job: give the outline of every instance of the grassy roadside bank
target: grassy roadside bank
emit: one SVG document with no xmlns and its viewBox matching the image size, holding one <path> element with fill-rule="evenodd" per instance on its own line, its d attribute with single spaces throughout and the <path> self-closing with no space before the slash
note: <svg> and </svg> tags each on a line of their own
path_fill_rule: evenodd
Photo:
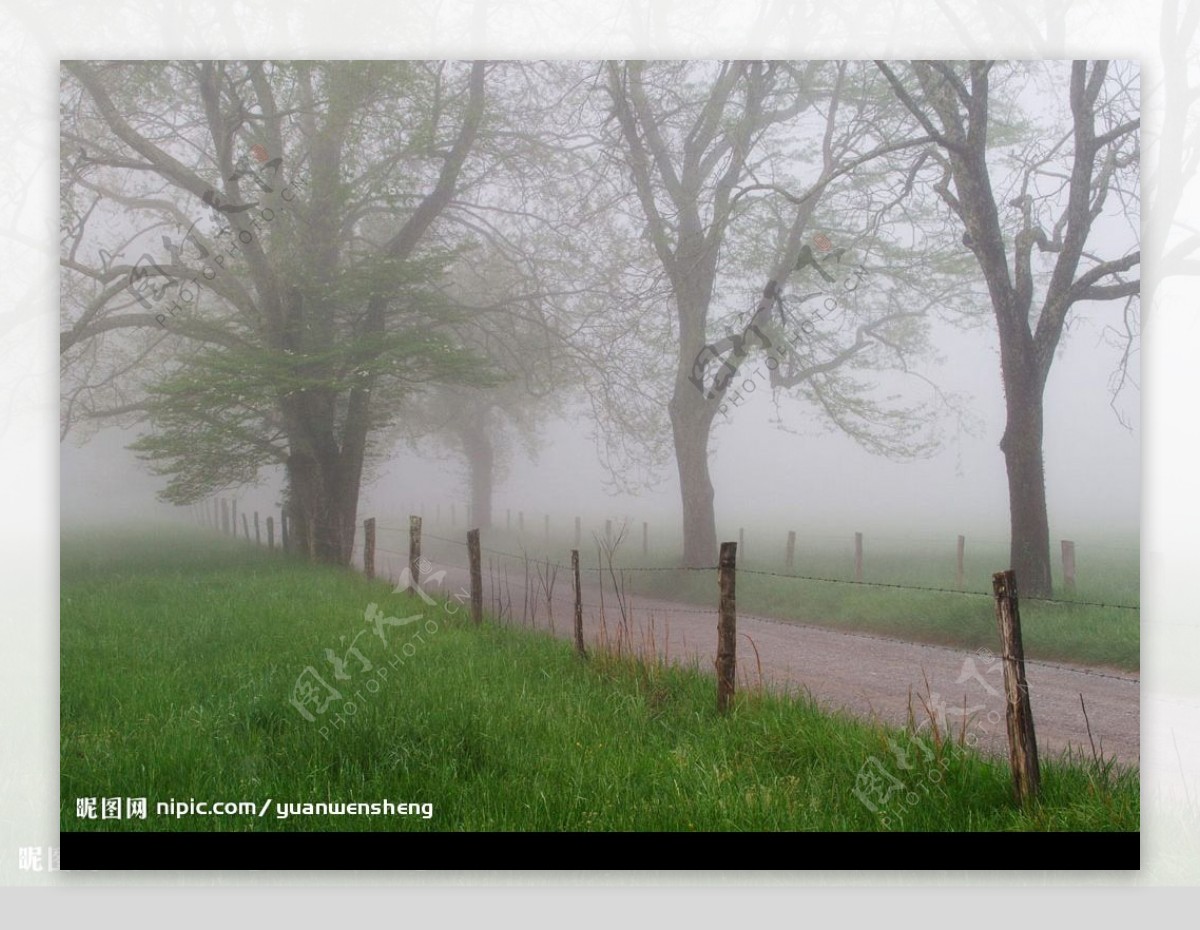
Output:
<svg viewBox="0 0 1200 930">
<path fill-rule="evenodd" d="M 726 718 L 715 714 L 712 678 L 694 669 L 641 664 L 597 655 L 581 663 L 559 639 L 489 623 L 473 628 L 457 604 L 433 608 L 347 571 L 308 566 L 200 533 L 67 538 L 62 545 L 62 828 L 138 830 L 930 830 L 1138 830 L 1138 774 L 1048 758 L 1043 764 L 1045 799 L 1027 812 L 1012 804 L 1007 766 L 964 749 L 921 745 L 907 735 L 821 711 L 803 702 L 744 692 Z M 307 814 L 158 815 L 156 802 L 193 799 L 212 802 L 432 802 L 432 817 Z M 147 819 L 79 818 L 77 798 L 148 798 Z M 310 720 L 288 701 L 310 667 L 341 695 L 321 712 L 308 703 Z M 375 623 L 364 616 L 374 603 L 384 621 L 422 617 L 407 624 Z M 913 767 L 899 768 L 898 749 Z"/>
</svg>

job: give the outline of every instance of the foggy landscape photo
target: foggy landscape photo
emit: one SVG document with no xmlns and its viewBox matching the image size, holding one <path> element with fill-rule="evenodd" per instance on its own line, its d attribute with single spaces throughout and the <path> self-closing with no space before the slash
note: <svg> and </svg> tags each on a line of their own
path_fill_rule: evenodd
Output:
<svg viewBox="0 0 1200 930">
<path fill-rule="evenodd" d="M 62 61 L 60 77 L 61 823 L 63 851 L 86 869 L 118 849 L 147 858 L 205 837 L 405 832 L 764 832 L 1129 834 L 1135 868 L 1139 825 L 1140 147 L 1140 68 L 1130 61 Z M 1126 856 L 1094 845 L 1092 867 L 1128 868 Z"/>
</svg>

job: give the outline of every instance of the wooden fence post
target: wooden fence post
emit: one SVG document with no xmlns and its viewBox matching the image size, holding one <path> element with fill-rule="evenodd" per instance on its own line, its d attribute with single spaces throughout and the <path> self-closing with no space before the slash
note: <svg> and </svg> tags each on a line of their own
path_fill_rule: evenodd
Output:
<svg viewBox="0 0 1200 930">
<path fill-rule="evenodd" d="M 274 517 L 269 515 L 266 521 L 268 544 L 269 551 L 274 551 Z"/>
<path fill-rule="evenodd" d="M 410 519 L 410 547 L 409 560 L 410 586 L 405 593 L 414 594 L 420 578 L 420 570 L 419 565 L 420 561 L 422 520 L 421 516 L 412 515 Z"/>
<path fill-rule="evenodd" d="M 231 502 L 231 522 L 230 533 L 236 540 L 237 530 L 237 519 L 238 515 L 237 500 L 235 497 Z"/>
<path fill-rule="evenodd" d="M 289 551 L 289 521 L 286 509 L 281 509 L 280 532 L 281 550 L 285 552 Z"/>
<path fill-rule="evenodd" d="M 480 536 L 480 530 L 476 528 L 468 531 L 468 550 L 470 566 L 471 600 L 472 619 L 475 624 L 481 624 L 483 599 Z"/>
<path fill-rule="evenodd" d="M 960 534 L 957 538 L 957 564 L 956 579 L 957 589 L 962 590 L 965 586 L 964 556 L 965 554 L 965 536 Z"/>
<path fill-rule="evenodd" d="M 375 576 L 376 525 L 376 518 L 368 518 L 364 523 L 364 572 L 367 580 L 373 580 Z"/>
<path fill-rule="evenodd" d="M 571 559 L 574 587 L 574 640 L 577 653 L 582 657 L 586 658 L 586 650 L 583 637 L 582 604 L 579 558 L 579 550 L 574 548 L 571 552 Z"/>
<path fill-rule="evenodd" d="M 717 683 L 717 708 L 720 713 L 726 713 L 734 694 L 736 675 L 736 612 L 735 589 L 736 563 L 736 542 L 722 542 L 720 548 L 719 571 L 719 609 L 717 654 L 716 661 Z"/>
<path fill-rule="evenodd" d="M 860 582 L 863 580 L 863 547 L 862 549 L 863 535 L 861 532 L 855 532 L 855 581 Z"/>
<path fill-rule="evenodd" d="M 246 514 L 243 510 L 242 519 L 245 539 L 249 541 L 250 537 L 248 519 Z"/>
<path fill-rule="evenodd" d="M 260 523 L 259 518 L 259 514 L 256 510 L 254 514 L 255 538 L 256 544 L 261 545 Z"/>
<path fill-rule="evenodd" d="M 1068 540 L 1061 540 L 1061 546 L 1064 582 L 1066 590 L 1070 593 L 1074 593 L 1076 589 L 1076 575 L 1075 542 Z"/>
<path fill-rule="evenodd" d="M 787 539 L 785 558 L 785 564 L 788 569 L 794 568 L 794 558 L 796 535 L 795 531 L 789 531 Z"/>
<path fill-rule="evenodd" d="M 1012 570 L 993 574 L 996 616 L 1000 635 L 1006 702 L 1006 717 L 1010 763 L 1015 794 L 1018 802 L 1024 805 L 1040 794 L 1040 774 L 1034 726 L 1026 678 L 1020 623 L 1016 575 Z"/>
</svg>

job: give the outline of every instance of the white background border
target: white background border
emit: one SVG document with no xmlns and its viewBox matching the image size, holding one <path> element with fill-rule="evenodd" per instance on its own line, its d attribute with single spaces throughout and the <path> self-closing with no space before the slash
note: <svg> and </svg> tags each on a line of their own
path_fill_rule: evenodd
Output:
<svg viewBox="0 0 1200 930">
<path fill-rule="evenodd" d="M 1185 36 L 1160 21 L 1163 7 L 1131 0 L 944 0 L 877 2 L 790 0 L 625 0 L 413 0 L 395 5 L 360 0 L 93 4 L 5 0 L 0 15 L 0 140 L 0 232 L 0 486 L 6 489 L 0 545 L 2 736 L 0 760 L 0 884 L 304 884 L 266 901 L 241 888 L 232 911 L 283 923 L 293 907 L 321 924 L 463 916 L 500 924 L 592 926 L 639 918 L 738 925 L 754 920 L 750 904 L 765 905 L 772 920 L 851 919 L 928 924 L 937 913 L 971 925 L 999 918 L 1014 902 L 1008 889 L 933 891 L 935 885 L 1086 885 L 1083 895 L 1040 889 L 1037 895 L 1058 919 L 1093 910 L 1128 926 L 1146 897 L 1095 886 L 1200 885 L 1200 687 L 1168 687 L 1159 672 L 1174 655 L 1200 657 L 1195 578 L 1200 559 L 1197 418 L 1190 405 L 1200 386 L 1200 258 L 1176 266 L 1148 253 L 1143 264 L 1144 374 L 1143 501 L 1143 871 L 1139 874 L 952 872 L 776 873 L 588 873 L 324 873 L 326 885 L 405 884 L 402 900 L 362 886 L 353 891 L 353 904 L 313 898 L 314 875 L 301 873 L 77 874 L 17 872 L 17 847 L 57 843 L 58 748 L 57 121 L 59 58 L 377 57 L 886 58 L 929 57 L 1128 57 L 1142 60 L 1145 92 L 1143 182 L 1156 198 L 1145 203 L 1144 230 L 1200 216 L 1200 181 L 1158 161 L 1155 137 L 1166 120 L 1200 121 L 1200 99 L 1166 112 L 1160 86 L 1169 67 L 1200 62 L 1200 35 Z M 134 895 L 140 912 L 175 925 L 202 891 L 141 888 L 111 901 L 121 914 Z M 96 892 L 75 890 L 50 902 L 41 894 L 28 918 L 58 924 L 53 915 L 84 917 Z M 886 897 L 846 890 L 763 888 L 760 883 L 894 886 Z M 667 896 L 644 887 L 567 892 L 562 885 L 647 882 L 676 884 Z M 494 887 L 532 882 L 559 885 L 538 890 Z M 466 881 L 494 886 L 474 893 L 453 885 Z M 899 871 L 920 865 L 915 844 L 911 860 L 894 863 Z"/>
</svg>

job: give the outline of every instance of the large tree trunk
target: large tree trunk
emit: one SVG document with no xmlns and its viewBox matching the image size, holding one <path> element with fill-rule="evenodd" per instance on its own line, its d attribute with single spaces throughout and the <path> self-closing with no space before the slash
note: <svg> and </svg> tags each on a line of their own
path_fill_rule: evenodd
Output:
<svg viewBox="0 0 1200 930">
<path fill-rule="evenodd" d="M 494 448 L 489 430 L 491 418 L 485 415 L 476 419 L 470 428 L 463 430 L 460 434 L 469 472 L 471 518 L 474 528 L 490 528 L 492 524 L 492 504 L 495 475 L 494 468 Z"/>
<path fill-rule="evenodd" d="M 1005 371 L 1005 383 L 1007 414 L 1006 428 L 1000 446 L 1005 458 L 1008 481 L 1011 525 L 1010 557 L 1020 594 L 1037 597 L 1052 596 L 1051 555 L 1043 451 L 1043 397 L 1039 378 L 1027 379 L 1012 377 Z"/>
<path fill-rule="evenodd" d="M 289 487 L 288 508 L 290 542 L 295 551 L 306 554 L 313 561 L 346 566 L 351 563 L 357 516 L 358 483 L 349 475 L 336 456 L 322 460 L 312 454 L 294 453 L 289 457 L 287 469 Z"/>
<path fill-rule="evenodd" d="M 685 378 L 677 379 L 674 395 L 669 406 L 682 503 L 684 543 L 683 561 L 686 567 L 714 566 L 717 553 L 713 486 L 710 478 L 708 448 L 715 407 Z"/>
</svg>

